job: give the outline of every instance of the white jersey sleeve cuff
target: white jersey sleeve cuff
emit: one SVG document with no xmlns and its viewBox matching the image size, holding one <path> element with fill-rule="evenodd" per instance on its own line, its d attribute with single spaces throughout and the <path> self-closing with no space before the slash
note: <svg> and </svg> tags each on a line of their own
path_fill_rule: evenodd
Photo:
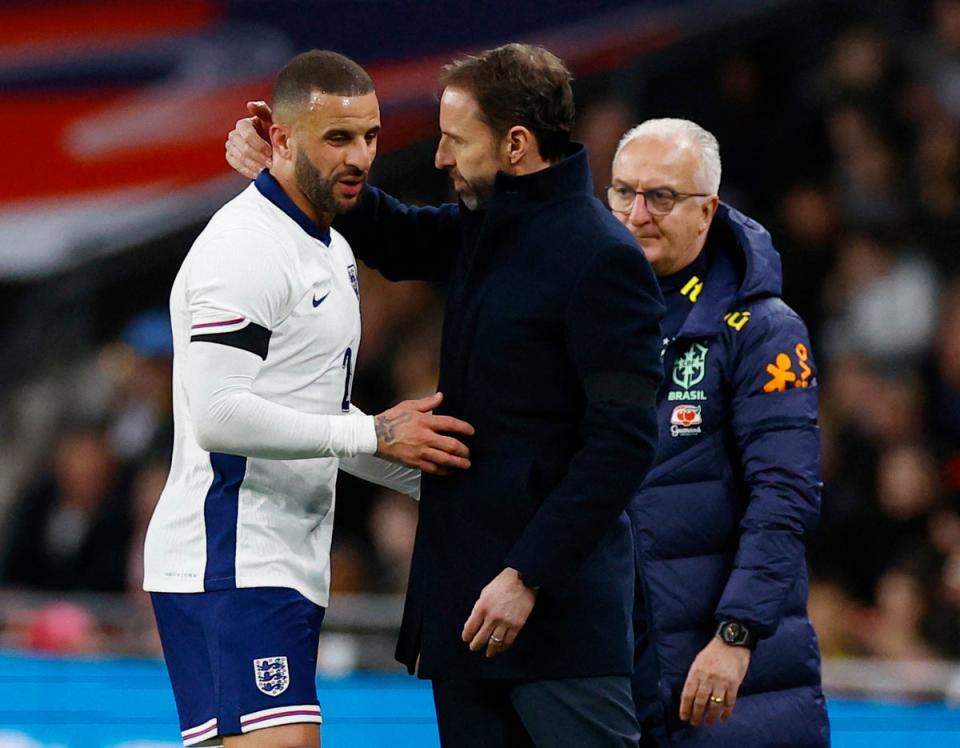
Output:
<svg viewBox="0 0 960 748">
<path fill-rule="evenodd" d="M 369 425 L 370 433 L 361 435 L 360 440 L 361 451 L 355 456 L 340 459 L 340 470 L 366 481 L 407 495 L 417 500 L 420 498 L 420 471 L 373 456 L 378 446 L 374 417 L 365 415 L 359 408 L 351 404 L 350 409 L 351 416 L 361 419 Z M 371 447 L 371 451 L 364 451 L 366 447 Z M 370 442 L 365 441 L 369 438 Z"/>
<path fill-rule="evenodd" d="M 353 457 L 342 458 L 339 464 L 340 470 L 353 476 L 374 484 L 393 490 L 419 500 L 420 494 L 421 472 L 415 469 L 381 459 L 370 455 L 361 454 Z"/>
<path fill-rule="evenodd" d="M 374 455 L 378 447 L 378 441 L 376 433 L 374 417 L 360 413 L 355 412 L 348 415 L 338 417 L 331 419 L 330 437 L 334 452 L 343 456 L 364 455 Z"/>
</svg>

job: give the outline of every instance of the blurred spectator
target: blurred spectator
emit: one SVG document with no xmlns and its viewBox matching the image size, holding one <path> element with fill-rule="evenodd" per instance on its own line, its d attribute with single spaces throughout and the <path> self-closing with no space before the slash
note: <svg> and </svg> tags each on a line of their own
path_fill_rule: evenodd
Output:
<svg viewBox="0 0 960 748">
<path fill-rule="evenodd" d="M 29 648 L 35 651 L 63 654 L 87 653 L 102 649 L 102 644 L 96 619 L 88 611 L 76 604 L 64 602 L 51 604 L 38 612 L 28 628 Z"/>
<path fill-rule="evenodd" d="M 793 156 L 785 154 L 780 138 L 782 130 L 775 88 L 765 85 L 762 69 L 755 58 L 747 53 L 727 55 L 716 67 L 715 80 L 705 102 L 704 116 L 713 123 L 711 130 L 721 144 L 723 163 L 722 198 L 748 214 L 773 207 L 771 200 L 776 194 L 770 187 L 781 186 L 781 169 L 771 169 L 769 165 Z"/>
<path fill-rule="evenodd" d="M 98 422 L 103 424 L 114 456 L 125 464 L 133 464 L 153 449 L 169 449 L 172 439 L 171 384 L 171 357 L 172 341 L 167 313 L 163 310 L 147 310 L 128 321 L 119 337 L 92 349 L 79 360 L 56 360 L 49 369 L 10 393 L 6 404 L 12 427 L 0 445 L 0 509 L 37 484 L 35 476 L 46 470 L 53 443 L 60 438 L 63 422 Z M 0 532 L 9 535 L 14 519 L 8 511 L 3 519 Z"/>
<path fill-rule="evenodd" d="M 422 318 L 417 324 L 406 330 L 395 350 L 391 365 L 391 377 L 394 384 L 393 399 L 398 400 L 422 398 L 436 391 L 439 366 L 441 318 L 438 309 L 436 314 Z"/>
<path fill-rule="evenodd" d="M 833 45 L 828 63 L 829 77 L 832 88 L 831 94 L 840 99 L 856 100 L 883 108 L 892 72 L 888 44 L 881 34 L 872 29 L 864 27 L 854 27 L 838 36 Z"/>
<path fill-rule="evenodd" d="M 142 458 L 152 449 L 162 448 L 172 443 L 172 396 L 171 391 L 173 344 L 169 314 L 164 308 L 144 311 L 129 321 L 122 331 L 119 342 L 105 347 L 101 354 L 101 363 L 112 374 L 113 388 L 113 400 L 110 411 L 110 439 L 115 452 L 124 462 Z"/>
<path fill-rule="evenodd" d="M 374 564 L 374 589 L 379 592 L 392 593 L 405 593 L 409 572 L 412 549 L 417 525 L 418 505 L 408 497 L 391 491 L 383 491 L 376 499 L 370 515 L 369 527 L 375 555 Z"/>
<path fill-rule="evenodd" d="M 862 640 L 869 654 L 886 659 L 901 660 L 927 659 L 934 656 L 932 649 L 924 640 L 921 631 L 921 624 L 926 614 L 927 602 L 923 584 L 915 575 L 902 568 L 895 568 L 886 572 L 877 583 L 875 608 L 863 619 L 861 631 Z"/>
<path fill-rule="evenodd" d="M 960 238 L 960 122 L 940 117 L 927 122 L 920 129 L 913 158 L 912 190 L 916 217 L 913 227 L 918 237 L 922 236 L 941 270 L 954 274 L 960 271 L 960 255 L 957 251 Z"/>
<path fill-rule="evenodd" d="M 826 303 L 832 314 L 824 329 L 824 348 L 830 358 L 845 354 L 861 354 L 872 358 L 888 369 L 903 369 L 915 364 L 930 343 L 934 331 L 938 286 L 933 268 L 922 255 L 910 252 L 887 234 L 877 231 L 860 230 L 848 233 L 840 243 L 835 273 L 828 281 Z"/>
<path fill-rule="evenodd" d="M 335 535 L 331 550 L 331 582 L 330 593 L 332 597 L 347 593 L 357 593 L 365 591 L 368 587 L 366 567 L 366 556 L 361 545 L 354 539 L 350 537 L 339 537 Z"/>
<path fill-rule="evenodd" d="M 822 421 L 824 485 L 820 526 L 812 542 L 810 557 L 814 574 L 842 582 L 846 590 L 865 602 L 871 599 L 878 576 L 897 559 L 897 545 L 909 535 L 914 544 L 922 541 L 922 519 L 898 525 L 898 518 L 907 520 L 931 507 L 937 495 L 935 457 L 921 444 L 924 434 L 917 385 L 914 381 L 882 376 L 866 358 L 845 355 L 833 361 L 822 404 Z M 906 481 L 899 481 L 896 472 L 903 465 L 907 473 Z"/>
<path fill-rule="evenodd" d="M 835 242 L 839 224 L 839 217 L 835 199 L 823 186 L 804 183 L 795 185 L 783 197 L 779 207 L 781 232 L 774 238 L 781 252 L 784 281 L 784 298 L 807 323 L 814 340 L 818 340 L 823 319 L 823 305 L 820 292 L 835 263 Z"/>
<path fill-rule="evenodd" d="M 848 596 L 842 586 L 835 582 L 811 579 L 808 608 L 810 618 L 815 629 L 823 658 L 829 658 L 861 654 L 861 648 L 856 635 L 856 621 L 862 614 L 861 607 Z"/>
<path fill-rule="evenodd" d="M 960 282 L 954 280 L 946 289 L 940 301 L 938 328 L 933 345 L 931 359 L 926 370 L 927 400 L 924 411 L 925 420 L 931 424 L 935 424 L 936 444 L 939 453 L 946 461 L 947 482 L 953 491 L 960 494 Z"/>
<path fill-rule="evenodd" d="M 580 113 L 576 127 L 575 138 L 584 143 L 587 148 L 590 168 L 594 184 L 594 194 L 601 198 L 606 193 L 605 187 L 609 182 L 609 170 L 619 142 L 624 133 L 638 121 L 637 114 L 627 102 L 619 98 L 603 98 L 585 107 Z"/>
<path fill-rule="evenodd" d="M 909 131 L 898 108 L 897 98 L 894 94 L 903 84 L 905 70 L 898 56 L 894 54 L 889 37 L 877 29 L 862 25 L 850 27 L 835 39 L 823 74 L 821 100 L 828 110 L 838 108 L 853 111 L 859 111 L 869 125 L 873 138 L 890 141 L 898 147 L 906 141 Z M 849 152 L 858 144 L 853 140 L 839 145 L 834 139 L 834 149 L 841 153 Z"/>
<path fill-rule="evenodd" d="M 831 140 L 836 157 L 833 178 L 833 189 L 844 217 L 851 225 L 878 227 L 895 227 L 903 224 L 908 214 L 903 187 L 901 167 L 898 157 L 888 141 L 881 135 L 876 124 L 865 110 L 856 106 L 848 105 L 835 108 L 830 115 L 829 127 Z"/>
<path fill-rule="evenodd" d="M 96 425 L 85 424 L 65 429 L 54 446 L 51 462 L 39 479 L 19 500 L 11 524 L 2 577 L 6 584 L 56 590 L 124 591 L 126 578 L 126 556 L 130 541 L 130 518 L 126 482 L 104 431 Z"/>
<path fill-rule="evenodd" d="M 939 576 L 932 585 L 933 599 L 924 628 L 940 655 L 956 660 L 960 658 L 960 638 L 957 634 L 960 630 L 960 543 L 945 558 Z M 955 514 L 953 519 L 960 524 L 960 519 Z"/>
<path fill-rule="evenodd" d="M 920 83 L 929 86 L 941 111 L 956 119 L 960 119 L 960 0 L 936 0 L 930 5 L 932 32 L 919 44 L 915 58 L 916 74 Z"/>
<path fill-rule="evenodd" d="M 916 534 L 924 537 L 926 530 L 926 517 L 937 502 L 938 494 L 936 464 L 931 454 L 925 449 L 916 445 L 900 445 L 886 451 L 881 457 L 878 465 L 877 494 L 879 507 L 886 516 L 896 522 L 913 522 L 919 519 L 925 520 L 913 531 L 902 535 Z"/>
<path fill-rule="evenodd" d="M 4 634 L 3 645 L 51 654 L 65 655 L 89 654 L 108 650 L 100 624 L 92 614 L 82 606 L 68 602 L 54 602 L 38 609 L 28 609 L 13 612 L 8 621 L 8 627 Z"/>
<path fill-rule="evenodd" d="M 438 299 L 430 284 L 414 281 L 398 283 L 389 281 L 380 274 L 361 265 L 358 270 L 361 293 L 361 311 L 363 330 L 361 354 L 368 360 L 378 360 L 391 355 L 394 342 L 402 338 L 407 328 L 416 322 L 421 316 L 433 313 L 438 307 Z"/>
<path fill-rule="evenodd" d="M 170 465 L 169 455 L 165 451 L 161 456 L 146 462 L 140 469 L 133 479 L 130 502 L 131 508 L 131 523 L 132 527 L 127 560 L 126 585 L 128 592 L 138 597 L 147 595 L 142 590 L 144 568 L 143 564 L 144 544 L 147 528 L 158 500 L 166 482 Z"/>
</svg>

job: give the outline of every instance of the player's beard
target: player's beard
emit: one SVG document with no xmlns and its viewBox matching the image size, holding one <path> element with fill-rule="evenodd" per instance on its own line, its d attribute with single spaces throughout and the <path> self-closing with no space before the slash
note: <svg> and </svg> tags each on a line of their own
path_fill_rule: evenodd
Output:
<svg viewBox="0 0 960 748">
<path fill-rule="evenodd" d="M 302 150 L 297 153 L 295 164 L 295 174 L 298 188 L 313 205 L 318 214 L 344 214 L 354 207 L 355 201 L 348 204 L 338 201 L 334 191 L 337 183 L 342 179 L 351 177 L 365 180 L 366 175 L 358 170 L 349 168 L 336 172 L 328 178 L 323 176 L 309 160 Z"/>
<path fill-rule="evenodd" d="M 450 175 L 452 180 L 455 175 L 464 185 L 458 189 L 459 196 L 468 210 L 474 211 L 486 208 L 493 188 L 493 181 L 477 178 L 469 181 L 458 172 L 451 170 Z"/>
</svg>

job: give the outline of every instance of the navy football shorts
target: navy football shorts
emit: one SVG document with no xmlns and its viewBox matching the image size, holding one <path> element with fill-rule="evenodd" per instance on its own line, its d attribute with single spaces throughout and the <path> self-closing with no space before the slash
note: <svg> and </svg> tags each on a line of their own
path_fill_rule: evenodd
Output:
<svg viewBox="0 0 960 748">
<path fill-rule="evenodd" d="M 184 746 L 199 745 L 218 736 L 233 735 L 285 724 L 322 722 L 316 689 L 316 665 L 319 633 L 325 610 L 290 588 L 247 588 L 194 593 L 151 593 L 163 650 L 176 701 Z"/>
</svg>

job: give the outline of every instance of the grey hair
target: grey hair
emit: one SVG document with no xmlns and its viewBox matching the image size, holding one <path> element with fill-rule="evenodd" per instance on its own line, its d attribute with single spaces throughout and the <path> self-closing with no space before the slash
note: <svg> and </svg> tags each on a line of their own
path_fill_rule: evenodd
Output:
<svg viewBox="0 0 960 748">
<path fill-rule="evenodd" d="M 618 158 L 624 147 L 634 140 L 642 136 L 654 136 L 672 140 L 685 141 L 695 145 L 700 151 L 699 184 L 697 188 L 712 195 L 718 194 L 721 177 L 721 162 L 718 141 L 714 135 L 692 121 L 676 118 L 662 118 L 647 120 L 633 127 L 622 136 L 615 153 L 614 161 Z"/>
</svg>

